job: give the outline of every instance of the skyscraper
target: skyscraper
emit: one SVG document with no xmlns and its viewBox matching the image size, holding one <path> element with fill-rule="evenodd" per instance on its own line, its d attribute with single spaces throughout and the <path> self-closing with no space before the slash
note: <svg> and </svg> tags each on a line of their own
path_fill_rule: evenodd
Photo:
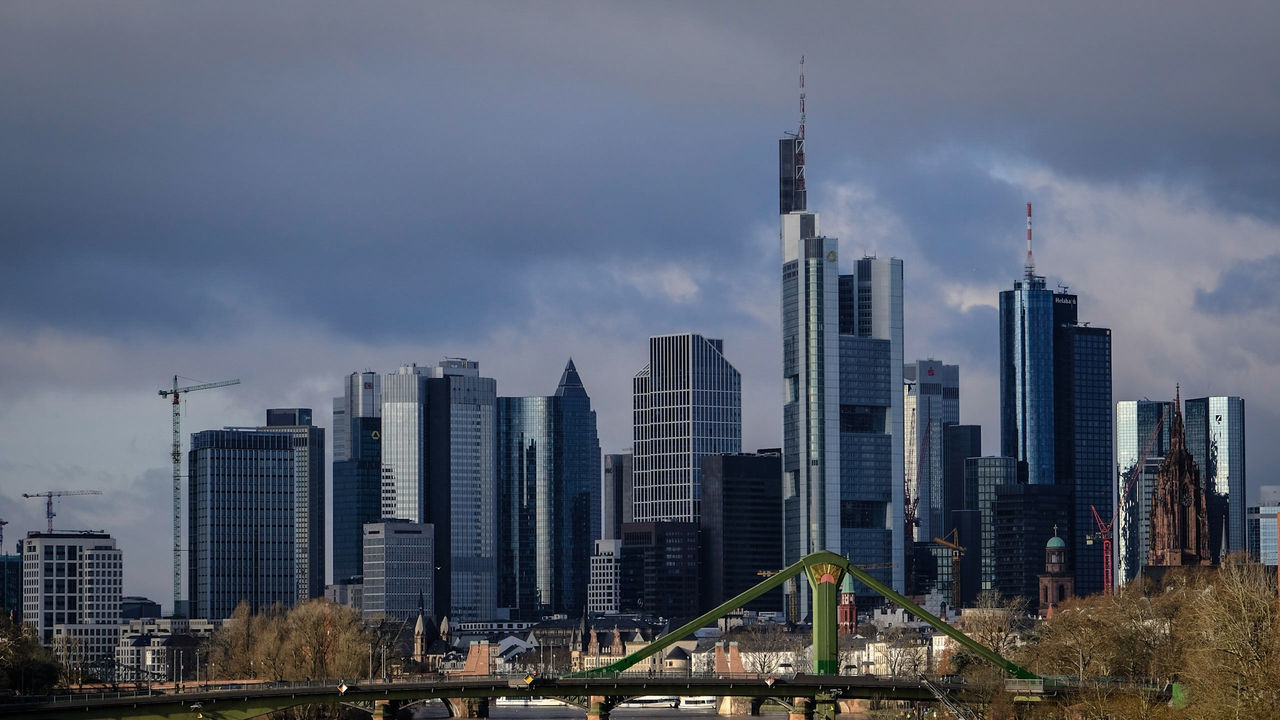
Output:
<svg viewBox="0 0 1280 720">
<path fill-rule="evenodd" d="M 803 125 L 798 135 L 780 140 L 783 367 L 784 395 L 783 497 L 785 562 L 790 563 L 809 553 L 824 549 L 844 554 L 857 564 L 881 566 L 871 572 L 900 591 L 905 589 L 904 471 L 902 370 L 903 359 L 902 260 L 864 257 L 854 263 L 854 274 L 841 276 L 838 267 L 838 240 L 819 235 L 817 217 L 805 207 Z M 788 594 L 798 594 L 797 610 L 807 614 L 807 587 L 802 583 L 790 585 Z"/>
<path fill-rule="evenodd" d="M 352 372 L 344 381 L 344 395 L 333 399 L 333 452 L 332 497 L 333 508 L 342 510 L 331 513 L 332 535 L 332 577 L 335 582 L 343 582 L 362 574 L 363 525 L 381 519 L 381 375 L 371 372 Z"/>
<path fill-rule="evenodd" d="M 496 381 L 479 375 L 479 363 L 462 358 L 446 358 L 433 367 L 406 365 L 381 378 L 382 518 L 408 520 L 433 526 L 435 534 L 434 616 L 466 620 L 492 619 L 496 612 L 497 529 Z"/>
<path fill-rule="evenodd" d="M 965 459 L 965 492 L 966 508 L 977 511 L 979 532 L 977 551 L 980 557 L 979 570 L 980 589 L 984 591 L 995 588 L 997 568 L 995 506 L 998 488 L 1017 484 L 1017 465 L 1014 459 L 1006 457 L 977 457 Z M 966 546 L 969 554 L 975 551 L 971 544 Z"/>
<path fill-rule="evenodd" d="M 701 460 L 705 455 L 741 452 L 741 374 L 723 356 L 723 341 L 692 334 L 652 336 L 649 341 L 649 361 L 633 380 L 633 480 L 634 518 L 636 522 L 667 521 L 699 522 L 701 506 Z"/>
<path fill-rule="evenodd" d="M 1117 484 L 1119 502 L 1116 511 L 1113 528 L 1116 558 L 1115 581 L 1117 585 L 1127 583 L 1137 577 L 1145 565 L 1150 541 L 1151 511 L 1159 465 L 1168 450 L 1173 403 L 1169 401 L 1136 400 L 1116 402 L 1116 454 L 1119 473 Z"/>
<path fill-rule="evenodd" d="M 757 454 L 711 455 L 702 459 L 704 505 L 701 520 L 701 609 L 713 607 L 751 588 L 760 581 L 759 572 L 783 568 L 782 553 L 778 541 L 781 531 L 781 458 L 778 449 L 761 451 Z M 745 605 L 748 610 L 777 611 L 782 605 L 782 592 L 775 590 Z"/>
<path fill-rule="evenodd" d="M 906 486 L 911 492 L 917 522 L 914 540 L 924 542 L 945 534 L 944 503 L 944 429 L 948 424 L 959 424 L 959 368 L 933 359 L 919 360 L 904 367 L 904 414 L 905 420 L 904 465 Z"/>
<path fill-rule="evenodd" d="M 1273 567 L 1280 565 L 1280 538 L 1278 538 L 1278 526 L 1280 519 L 1280 486 L 1272 485 L 1264 485 L 1259 488 L 1259 505 L 1248 507 L 1246 515 L 1246 536 L 1249 555 L 1254 561 Z"/>
<path fill-rule="evenodd" d="M 1027 204 L 1027 256 L 1023 278 L 1011 290 L 1000 292 L 1000 385 L 1001 453 L 1018 461 L 1019 480 L 1034 485 L 1062 484 L 1071 488 L 1072 520 L 1068 541 L 1077 594 L 1086 595 L 1103 589 L 1101 548 L 1088 547 L 1088 536 L 1094 528 L 1093 507 L 1103 518 L 1112 516 L 1113 457 L 1111 427 L 1111 330 L 1078 323 L 1077 297 L 1064 291 L 1055 293 L 1046 288 L 1044 277 L 1036 274 L 1031 248 L 1031 205 Z"/>
<path fill-rule="evenodd" d="M 585 604 L 593 542 L 600 529 L 600 453 L 595 413 L 572 359 L 566 365 L 554 395 L 546 397 L 499 397 L 497 403 L 499 575 L 506 580 L 499 588 L 498 606 L 515 610 L 518 615 L 535 619 L 553 613 L 580 613 Z"/>
<path fill-rule="evenodd" d="M 492 619 L 496 616 L 497 576 L 497 523 L 496 380 L 479 375 L 479 363 L 462 358 L 446 358 L 432 369 L 428 387 L 428 429 L 425 446 L 429 466 L 426 492 L 429 511 L 425 520 L 434 526 L 437 573 L 435 583 L 435 616 L 464 620 Z M 384 398 L 384 428 L 387 420 Z"/>
<path fill-rule="evenodd" d="M 292 438 L 296 486 L 294 496 L 295 568 L 298 600 L 323 597 L 325 581 L 325 450 L 325 430 L 312 424 L 312 411 L 308 408 L 267 409 L 267 425 L 258 430 L 288 433 Z"/>
<path fill-rule="evenodd" d="M 298 574 L 296 494 L 310 484 L 298 478 L 293 435 L 289 432 L 228 429 L 193 433 L 189 453 L 189 612 L 193 617 L 228 618 L 241 601 L 247 602 L 254 613 L 278 603 L 292 607 L 299 599 Z"/>
<path fill-rule="evenodd" d="M 1214 396 L 1187 400 L 1185 407 L 1187 447 L 1199 468 L 1206 493 L 1210 553 L 1215 564 L 1226 554 L 1245 550 L 1246 481 L 1245 474 L 1245 402 L 1240 396 Z"/>
</svg>

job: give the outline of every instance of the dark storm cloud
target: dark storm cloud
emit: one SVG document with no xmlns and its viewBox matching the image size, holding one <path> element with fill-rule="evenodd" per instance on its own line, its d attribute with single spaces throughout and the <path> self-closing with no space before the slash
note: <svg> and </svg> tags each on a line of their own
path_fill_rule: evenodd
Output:
<svg viewBox="0 0 1280 720">
<path fill-rule="evenodd" d="M 1280 302 L 1280 253 L 1260 259 L 1240 262 L 1222 273 L 1212 290 L 1197 290 L 1195 296 L 1195 307 L 1202 312 L 1217 315 L 1248 314 L 1262 310 L 1273 311 Z"/>
<path fill-rule="evenodd" d="M 623 262 L 712 262 L 725 275 L 753 270 L 762 259 L 745 257 L 742 235 L 771 216 L 774 199 L 773 137 L 795 124 L 795 60 L 809 53 L 811 183 L 865 180 L 925 246 L 929 262 L 988 280 L 1009 267 L 1008 227 L 1027 193 L 991 177 L 991 162 L 1022 157 L 1089 178 L 1124 180 L 1157 174 L 1199 184 L 1224 206 L 1275 216 L 1278 190 L 1275 7 L 1261 4 L 1212 13 L 1190 3 L 1059 8 L 864 5 L 796 8 L 774 4 L 618 5 L 381 5 L 376 12 L 349 4 L 183 6 L 133 3 L 95 6 L 36 3 L 0 9 L 0 93 L 16 101 L 0 117 L 0 228 L 6 252 L 0 318 L 12 325 L 202 333 L 251 307 L 365 339 L 454 333 L 491 324 L 531 301 L 546 285 L 535 272 L 599 274 L 595 265 Z M 586 283 L 562 301 L 624 311 L 635 295 Z"/>
</svg>

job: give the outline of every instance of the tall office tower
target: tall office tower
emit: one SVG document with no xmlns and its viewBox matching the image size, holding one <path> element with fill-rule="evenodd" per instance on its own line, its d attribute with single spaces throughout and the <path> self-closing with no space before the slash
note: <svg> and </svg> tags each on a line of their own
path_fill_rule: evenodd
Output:
<svg viewBox="0 0 1280 720">
<path fill-rule="evenodd" d="M 994 589 L 997 557 L 995 550 L 995 505 L 997 488 L 1018 484 L 1017 460 L 1007 457 L 977 457 L 965 459 L 965 498 L 966 508 L 977 511 L 979 533 L 977 551 L 979 558 L 979 574 L 980 590 L 984 591 Z M 970 554 L 975 551 L 974 543 L 964 546 Z"/>
<path fill-rule="evenodd" d="M 1110 330 L 1079 324 L 1076 295 L 1047 290 L 1044 277 L 1036 274 L 1031 249 L 1031 207 L 1027 206 L 1027 259 L 1022 280 L 1015 282 L 1013 290 L 1000 292 L 1001 453 L 1019 461 L 1019 475 L 1029 484 L 1062 484 L 1072 488 L 1073 517 L 1070 540 L 1076 591 L 1083 596 L 1103 589 L 1101 550 L 1087 546 L 1095 506 L 1101 516 L 1112 516 L 1111 356 Z"/>
<path fill-rule="evenodd" d="M 697 523 L 675 521 L 625 523 L 622 528 L 620 579 L 620 604 L 623 612 L 635 612 L 667 618 L 691 618 L 706 610 L 699 599 L 699 527 Z"/>
<path fill-rule="evenodd" d="M 593 543 L 600 528 L 600 452 L 595 413 L 572 359 L 566 365 L 554 395 L 546 397 L 498 397 L 497 402 L 498 495 L 498 575 L 506 580 L 498 589 L 498 607 L 513 609 L 515 616 L 532 619 L 555 613 L 579 614 L 585 605 Z"/>
<path fill-rule="evenodd" d="M 433 607 L 434 530 L 430 525 L 397 519 L 390 519 L 385 521 L 366 524 L 363 528 L 363 565 L 365 569 L 361 613 L 366 620 L 383 616 L 407 622 L 417 616 L 420 602 L 426 607 Z"/>
<path fill-rule="evenodd" d="M 964 485 L 965 460 L 969 458 L 982 456 L 981 425 L 945 425 L 943 432 L 944 459 L 943 464 L 943 491 L 944 523 L 936 537 L 941 537 L 951 532 L 955 525 L 950 517 L 952 512 L 962 510 L 972 510 L 965 504 Z"/>
<path fill-rule="evenodd" d="M 1200 470 L 1207 501 L 1210 553 L 1215 564 L 1226 554 L 1245 550 L 1245 511 L 1246 499 L 1245 454 L 1245 402 L 1240 396 L 1214 396 L 1187 400 L 1185 409 L 1187 446 Z"/>
<path fill-rule="evenodd" d="M 903 267 L 901 259 L 865 257 L 856 261 L 854 274 L 839 277 L 840 376 L 839 381 L 840 464 L 839 511 L 841 553 L 856 563 L 891 566 L 891 570 L 870 570 L 883 581 L 898 590 L 905 589 L 906 532 L 904 522 L 905 485 L 903 379 Z M 854 584 L 862 594 L 870 591 L 859 583 Z"/>
<path fill-rule="evenodd" d="M 446 358 L 433 367 L 406 365 L 381 378 L 382 517 L 432 524 L 435 534 L 434 616 L 466 620 L 493 619 L 496 609 L 497 531 L 496 496 L 496 381 L 479 376 L 479 363 L 461 358 Z"/>
<path fill-rule="evenodd" d="M 1113 525 L 1116 558 L 1114 582 L 1118 585 L 1125 584 L 1138 576 L 1145 565 L 1150 539 L 1151 509 L 1159 465 L 1168 450 L 1173 402 L 1141 400 L 1137 401 L 1120 401 L 1116 403 L 1116 453 L 1118 470 L 1117 487 L 1119 501 Z"/>
<path fill-rule="evenodd" d="M 633 504 L 633 495 L 632 456 L 631 452 L 604 455 L 604 463 L 601 492 L 601 518 L 600 538 L 605 539 L 619 539 L 621 524 L 634 521 Z"/>
<path fill-rule="evenodd" d="M 903 359 L 902 262 L 898 259 L 864 258 L 855 262 L 853 275 L 839 275 L 837 239 L 820 236 L 816 214 L 806 212 L 804 178 L 804 135 L 802 131 L 780 141 L 783 367 L 784 390 L 783 429 L 784 558 L 789 564 L 812 552 L 825 549 L 841 553 L 857 564 L 880 566 L 871 572 L 900 591 L 905 589 L 905 557 L 902 363 Z M 789 606 L 807 614 L 808 589 L 803 583 L 788 584 Z"/>
<path fill-rule="evenodd" d="M 493 619 L 496 615 L 497 577 L 497 531 L 496 380 L 479 375 L 479 362 L 448 357 L 432 368 L 428 386 L 426 457 L 428 461 L 427 521 L 435 527 L 435 616 L 463 620 Z M 384 428 L 387 421 L 384 378 Z"/>
<path fill-rule="evenodd" d="M 1054 361 L 1053 346 L 1054 332 L 1053 293 L 1045 288 L 1045 278 L 1033 275 L 1031 269 L 1023 280 L 1015 282 L 1013 290 L 1000 292 L 1000 400 L 1001 454 L 1018 460 L 1020 473 L 1025 472 L 1026 481 L 1031 484 L 1054 484 Z"/>
<path fill-rule="evenodd" d="M 699 522 L 701 507 L 701 460 L 705 455 L 741 452 L 741 380 L 739 372 L 724 358 L 722 340 L 705 338 L 694 333 L 650 337 L 648 363 L 633 378 L 633 511 L 635 522 L 668 521 Z"/>
<path fill-rule="evenodd" d="M 959 367 L 928 358 L 909 364 L 903 368 L 905 433 L 904 446 L 904 468 L 906 488 L 910 491 L 917 521 L 913 541 L 926 542 L 945 533 L 944 455 L 945 451 L 944 427 L 959 423 Z"/>
<path fill-rule="evenodd" d="M 428 522 L 427 500 L 428 456 L 428 385 L 431 369 L 410 364 L 401 366 L 396 372 L 381 376 L 381 486 L 380 495 L 381 517 L 404 519 L 420 522 Z"/>
<path fill-rule="evenodd" d="M 332 580 L 339 584 L 362 575 L 363 525 L 381 519 L 381 414 L 382 408 L 381 375 L 371 372 L 352 372 L 344 381 L 344 395 L 333 399 L 333 446 L 332 507 L 342 511 L 331 513 L 332 541 Z"/>
<path fill-rule="evenodd" d="M 299 597 L 296 498 L 299 486 L 307 487 L 307 479 L 299 479 L 293 432 L 228 429 L 193 433 L 189 453 L 189 611 L 192 617 L 218 619 L 230 617 L 239 602 L 247 602 L 254 613 L 279 603 L 289 607 L 305 597 Z"/>
<path fill-rule="evenodd" d="M 1274 567 L 1280 564 L 1280 538 L 1278 534 L 1278 522 L 1280 522 L 1280 485 L 1264 485 L 1259 488 L 1259 505 L 1247 508 L 1246 527 L 1247 542 L 1249 555 L 1255 562 Z"/>
<path fill-rule="evenodd" d="M 294 475 L 296 484 L 294 496 L 297 599 L 301 600 L 323 597 L 325 582 L 325 430 L 312 424 L 312 411 L 308 408 L 267 409 L 267 425 L 259 431 L 283 432 L 292 436 L 295 466 Z"/>
<path fill-rule="evenodd" d="M 1055 324 L 1054 328 L 1055 474 L 1058 484 L 1067 484 L 1072 490 L 1073 514 L 1070 531 L 1062 534 L 1069 544 L 1074 577 L 1074 590 L 1079 597 L 1103 591 L 1104 560 L 1100 543 L 1091 545 L 1088 536 L 1097 529 L 1094 511 L 1104 518 L 1112 518 L 1114 477 L 1112 419 L 1111 331 L 1107 328 L 1091 327 L 1077 323 L 1077 297 L 1064 293 L 1054 293 Z"/>
<path fill-rule="evenodd" d="M 778 542 L 781 532 L 781 449 L 762 450 L 757 454 L 713 455 L 702 458 L 703 493 L 701 567 L 701 603 L 706 610 L 759 584 L 761 571 L 774 571 L 783 568 L 782 552 Z M 745 605 L 747 610 L 776 611 L 783 605 L 781 590 L 775 590 Z"/>
<path fill-rule="evenodd" d="M 120 605 L 122 594 L 123 558 L 114 538 L 104 532 L 30 532 L 22 542 L 23 572 L 23 597 L 22 620 L 33 629 L 42 644 L 53 647 L 61 659 L 91 662 L 113 657 L 120 624 Z"/>
</svg>

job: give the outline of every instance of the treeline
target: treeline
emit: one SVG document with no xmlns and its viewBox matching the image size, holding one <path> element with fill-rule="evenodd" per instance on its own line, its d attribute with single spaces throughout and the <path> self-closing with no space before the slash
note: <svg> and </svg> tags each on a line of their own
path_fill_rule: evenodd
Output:
<svg viewBox="0 0 1280 720">
<path fill-rule="evenodd" d="M 0 695 L 46 695 L 61 683 L 62 668 L 51 651 L 41 646 L 33 629 L 4 612 L 0 612 Z"/>
<path fill-rule="evenodd" d="M 218 679 L 261 679 L 273 681 L 296 681 L 364 677 L 370 672 L 370 659 L 380 642 L 377 632 L 364 625 L 359 614 L 349 607 L 322 600 L 313 600 L 289 609 L 278 605 L 258 614 L 251 613 L 247 604 L 241 604 L 226 623 L 209 641 L 208 655 L 211 677 Z M 373 660 L 375 672 L 381 659 L 380 652 Z"/>
<path fill-rule="evenodd" d="M 1016 608 L 993 609 L 969 630 L 975 638 L 996 645 L 1005 656 L 1041 675 L 1080 686 L 1074 708 L 1015 708 L 991 670 L 958 652 L 954 663 L 977 687 L 990 689 L 983 711 L 988 719 L 1068 717 L 1155 720 L 1166 718 L 1226 719 L 1276 717 L 1280 704 L 1280 639 L 1276 571 L 1241 556 L 1230 556 L 1217 568 L 1173 568 L 1156 584 L 1144 579 L 1128 584 L 1111 596 L 1098 595 L 1062 603 L 1051 618 L 1031 625 Z M 1175 683 L 1181 688 L 1173 707 L 1166 698 Z"/>
</svg>

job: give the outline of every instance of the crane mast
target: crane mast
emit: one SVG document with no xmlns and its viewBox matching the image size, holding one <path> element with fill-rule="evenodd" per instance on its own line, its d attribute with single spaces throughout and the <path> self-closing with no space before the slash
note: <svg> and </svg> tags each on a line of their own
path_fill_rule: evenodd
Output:
<svg viewBox="0 0 1280 720">
<path fill-rule="evenodd" d="M 182 387 L 178 386 L 178 375 L 174 375 L 171 389 L 159 389 L 158 394 L 162 397 L 172 396 L 172 444 L 171 453 L 172 465 L 173 519 L 173 615 L 178 616 L 181 597 L 181 554 L 182 550 L 181 527 L 181 418 L 180 395 L 185 393 L 240 384 L 240 379 L 227 380 Z"/>
</svg>

